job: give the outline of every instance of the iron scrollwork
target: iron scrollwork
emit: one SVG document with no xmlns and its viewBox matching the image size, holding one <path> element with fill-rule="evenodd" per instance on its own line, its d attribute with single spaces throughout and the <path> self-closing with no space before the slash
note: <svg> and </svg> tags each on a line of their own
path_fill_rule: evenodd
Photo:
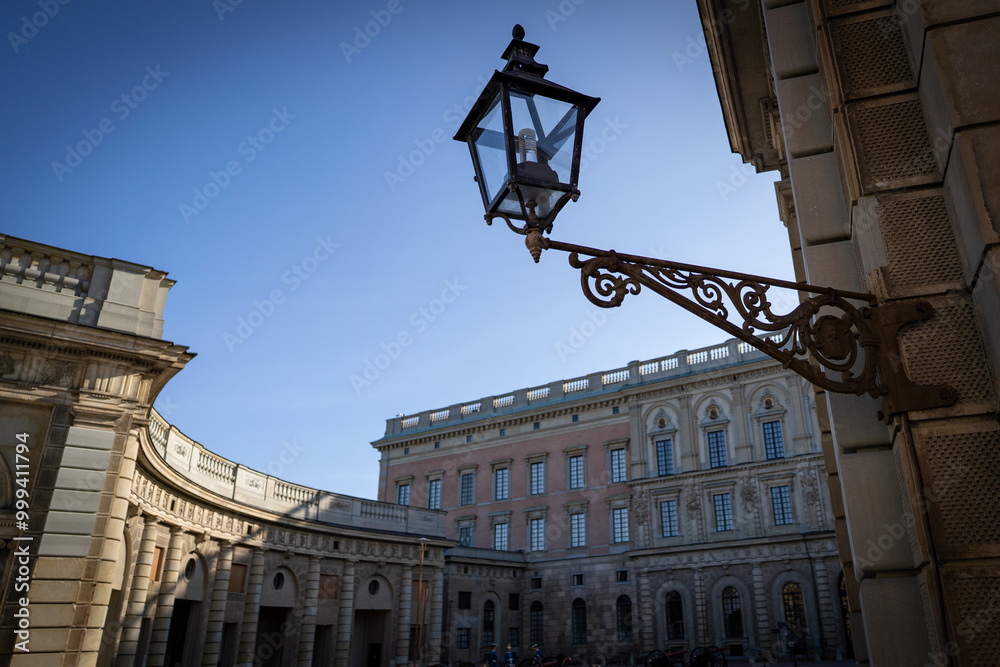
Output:
<svg viewBox="0 0 1000 667">
<path fill-rule="evenodd" d="M 834 290 L 826 290 L 802 303 L 788 314 L 775 314 L 766 292 L 781 281 L 771 281 L 753 276 L 737 276 L 728 280 L 711 270 L 648 259 L 644 262 L 627 261 L 612 251 L 582 260 L 579 251 L 572 251 L 569 258 L 570 265 L 581 270 L 581 286 L 586 297 L 597 306 L 607 308 L 619 306 L 627 295 L 637 294 L 645 286 L 775 358 L 816 385 L 834 392 L 881 396 L 885 389 L 877 384 L 877 359 L 878 336 L 872 331 L 866 307 L 858 308 Z M 820 366 L 809 364 L 804 355 L 810 355 Z M 849 293 L 854 298 L 867 298 L 871 295 Z M 860 371 L 854 374 L 860 357 L 863 361 Z M 741 326 L 730 321 L 731 315 L 742 322 Z"/>
</svg>

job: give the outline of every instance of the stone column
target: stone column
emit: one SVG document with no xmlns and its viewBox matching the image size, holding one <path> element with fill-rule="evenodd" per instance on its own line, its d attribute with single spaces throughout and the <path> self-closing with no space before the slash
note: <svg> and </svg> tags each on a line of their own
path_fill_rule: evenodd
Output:
<svg viewBox="0 0 1000 667">
<path fill-rule="evenodd" d="M 648 450 L 649 444 L 642 419 L 642 405 L 637 401 L 630 399 L 628 404 L 631 447 L 631 463 L 629 479 L 639 479 L 655 475 L 655 470 L 651 470 L 648 462 L 650 457 Z"/>
<path fill-rule="evenodd" d="M 177 526 L 172 526 L 160 590 L 157 601 L 157 607 L 152 629 L 152 637 L 146 664 L 150 667 L 159 667 L 163 665 L 174 604 L 181 557 L 181 551 L 184 535 L 184 528 Z"/>
<path fill-rule="evenodd" d="M 412 604 L 413 606 L 412 585 L 413 576 L 411 565 L 404 565 L 402 569 L 399 597 L 399 609 L 397 631 L 395 664 L 404 665 L 408 662 Z"/>
<path fill-rule="evenodd" d="M 440 661 L 440 653 L 442 632 L 443 612 L 443 568 L 434 568 L 430 611 L 431 615 L 430 626 L 426 644 L 426 663 L 435 663 Z"/>
<path fill-rule="evenodd" d="M 805 408 L 800 380 L 796 377 L 788 378 L 789 398 L 791 405 L 788 406 L 788 414 L 790 418 L 791 440 L 791 446 L 786 445 L 786 456 L 792 456 L 813 452 L 813 446 L 807 421 L 810 417 Z"/>
<path fill-rule="evenodd" d="M 251 667 L 253 662 L 259 614 L 264 564 L 264 549 L 255 546 L 249 571 L 241 630 L 240 644 L 238 654 L 238 667 Z"/>
<path fill-rule="evenodd" d="M 234 547 L 233 543 L 229 541 L 221 541 L 219 545 L 219 552 L 216 558 L 216 569 L 209 610 L 202 659 L 202 666 L 218 665 L 220 656 L 222 635 Z"/>
<path fill-rule="evenodd" d="M 654 622 L 654 600 L 651 594 L 649 576 L 645 571 L 640 571 L 637 588 L 638 600 L 637 608 L 640 612 L 640 646 L 644 647 L 659 646 L 655 635 Z"/>
<path fill-rule="evenodd" d="M 709 636 L 709 623 L 704 583 L 704 574 L 701 568 L 695 570 L 694 574 L 695 584 L 695 598 L 696 634 L 698 638 L 698 644 L 703 646 L 711 643 Z"/>
<path fill-rule="evenodd" d="M 745 387 L 740 383 L 735 383 L 729 387 L 733 403 L 733 413 L 731 420 L 735 440 L 734 452 L 737 463 L 744 463 L 754 461 L 754 456 L 752 441 L 752 436 L 749 432 L 745 416 L 747 412 L 746 400 L 744 395 Z"/>
<path fill-rule="evenodd" d="M 337 633 L 337 642 L 335 654 L 335 667 L 349 667 L 355 591 L 355 562 L 352 560 L 345 563 L 341 580 L 340 595 L 340 603 Z"/>
<path fill-rule="evenodd" d="M 677 444 L 680 448 L 680 458 L 681 468 L 678 472 L 690 472 L 699 470 L 702 466 L 698 444 L 698 428 L 696 416 L 692 414 L 690 395 L 684 394 L 677 398 L 680 405 L 680 437 Z"/>
<path fill-rule="evenodd" d="M 309 558 L 306 580 L 305 599 L 305 608 L 303 609 L 299 642 L 298 663 L 299 667 L 308 667 L 312 665 L 315 642 L 316 626 L 316 618 L 318 602 L 320 574 L 320 558 L 314 555 Z"/>
<path fill-rule="evenodd" d="M 158 517 L 146 514 L 144 518 L 144 525 L 134 572 L 125 618 L 123 623 L 116 664 L 122 667 L 130 667 L 134 661 L 133 657 L 137 651 L 142 619 L 145 613 L 153 559 L 156 544 Z"/>
<path fill-rule="evenodd" d="M 768 646 L 772 640 L 770 617 L 767 601 L 767 596 L 762 568 L 755 565 L 752 569 L 753 601 L 756 624 L 757 645 L 762 648 Z"/>
<path fill-rule="evenodd" d="M 815 589 L 817 597 L 817 610 L 819 614 L 820 631 L 815 633 L 822 636 L 827 646 L 839 646 L 838 630 L 839 599 L 835 607 L 828 574 L 825 562 L 820 558 L 814 558 L 813 565 L 815 577 Z"/>
</svg>

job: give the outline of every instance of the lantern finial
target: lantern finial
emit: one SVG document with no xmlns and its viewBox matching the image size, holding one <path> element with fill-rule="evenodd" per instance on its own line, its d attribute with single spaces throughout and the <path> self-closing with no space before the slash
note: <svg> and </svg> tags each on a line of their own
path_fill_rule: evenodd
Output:
<svg viewBox="0 0 1000 667">
<path fill-rule="evenodd" d="M 519 24 L 515 24 L 512 31 L 512 37 L 517 40 L 523 40 L 525 36 L 525 32 L 523 27 Z"/>
</svg>

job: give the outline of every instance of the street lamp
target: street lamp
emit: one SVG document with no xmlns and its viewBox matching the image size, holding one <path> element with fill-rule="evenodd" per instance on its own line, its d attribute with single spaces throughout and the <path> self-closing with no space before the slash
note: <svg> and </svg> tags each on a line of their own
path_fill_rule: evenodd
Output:
<svg viewBox="0 0 1000 667">
<path fill-rule="evenodd" d="M 873 294 L 847 291 L 585 247 L 549 239 L 555 217 L 569 200 L 576 200 L 584 120 L 600 100 L 543 79 L 549 68 L 533 60 L 539 46 L 523 41 L 524 31 L 518 24 L 502 57 L 508 61 L 503 70 L 495 72 L 453 138 L 468 144 L 488 223 L 500 217 L 512 231 L 525 236 L 525 243 L 537 264 L 544 249 L 568 251 L 570 266 L 581 270 L 582 291 L 594 305 L 606 308 L 619 306 L 626 296 L 648 288 L 770 356 L 824 390 L 883 398 L 881 416 L 888 424 L 895 413 L 952 406 L 957 394 L 949 385 L 923 385 L 912 382 L 903 367 L 897 334 L 901 326 L 932 317 L 934 310 L 927 301 L 877 303 Z M 787 314 L 774 313 L 766 293 L 771 287 L 791 289 L 810 296 Z M 730 322 L 731 314 L 742 323 Z"/>
</svg>

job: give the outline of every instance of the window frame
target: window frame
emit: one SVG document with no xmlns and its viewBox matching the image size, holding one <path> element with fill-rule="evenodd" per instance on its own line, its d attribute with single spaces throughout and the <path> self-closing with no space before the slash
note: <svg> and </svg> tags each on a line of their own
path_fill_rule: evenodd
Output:
<svg viewBox="0 0 1000 667">
<path fill-rule="evenodd" d="M 713 511 L 715 522 L 715 533 L 729 532 L 735 530 L 735 523 L 732 504 L 732 494 L 729 492 L 722 492 L 712 494 Z M 720 522 L 720 508 L 722 511 L 722 522 Z M 719 499 L 723 499 L 721 509 Z M 723 529 L 720 525 L 726 526 Z"/>
</svg>

